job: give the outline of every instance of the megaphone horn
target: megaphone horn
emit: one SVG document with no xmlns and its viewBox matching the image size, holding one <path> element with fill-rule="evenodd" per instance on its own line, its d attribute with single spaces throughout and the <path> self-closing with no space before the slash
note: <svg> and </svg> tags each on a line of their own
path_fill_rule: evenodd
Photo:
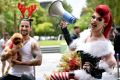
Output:
<svg viewBox="0 0 120 80">
<path fill-rule="evenodd" d="M 62 5 L 62 1 L 59 0 L 55 1 L 50 5 L 50 6 L 48 11 L 50 12 L 48 12 L 50 16 L 59 16 L 63 18 L 63 20 L 67 21 L 69 23 L 75 23 L 76 22 L 76 18 L 68 12 L 64 10 L 63 6 Z"/>
</svg>

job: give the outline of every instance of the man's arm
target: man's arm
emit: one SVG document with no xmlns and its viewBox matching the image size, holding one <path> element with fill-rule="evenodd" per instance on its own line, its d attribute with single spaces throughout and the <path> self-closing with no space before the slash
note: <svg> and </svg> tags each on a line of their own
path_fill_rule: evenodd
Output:
<svg viewBox="0 0 120 80">
<path fill-rule="evenodd" d="M 34 58 L 35 59 L 32 59 L 29 63 L 28 61 L 29 64 L 27 65 L 34 65 L 32 66 L 41 65 L 42 61 L 42 56 L 40 48 L 38 44 L 37 43 L 33 43 L 31 47 L 32 47 L 32 54 Z"/>
<path fill-rule="evenodd" d="M 32 49 L 32 53 L 31 53 L 35 58 L 29 61 L 21 62 L 22 61 L 13 60 L 12 62 L 15 64 L 21 65 L 34 66 L 41 65 L 42 61 L 42 56 L 39 45 L 36 44 L 38 43 L 34 43 L 31 45 Z"/>
</svg>

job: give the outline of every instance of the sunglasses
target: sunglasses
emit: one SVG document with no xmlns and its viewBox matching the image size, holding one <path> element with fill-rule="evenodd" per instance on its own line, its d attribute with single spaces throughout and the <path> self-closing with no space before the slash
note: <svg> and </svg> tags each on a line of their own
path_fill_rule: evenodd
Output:
<svg viewBox="0 0 120 80">
<path fill-rule="evenodd" d="M 100 23 L 103 19 L 101 17 L 97 17 L 93 15 L 92 18 L 93 19 L 95 19 L 99 21 Z"/>
</svg>

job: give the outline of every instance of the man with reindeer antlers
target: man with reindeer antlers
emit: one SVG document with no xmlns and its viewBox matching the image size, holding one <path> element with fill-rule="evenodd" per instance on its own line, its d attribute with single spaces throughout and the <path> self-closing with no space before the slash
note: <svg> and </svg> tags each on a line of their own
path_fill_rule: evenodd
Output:
<svg viewBox="0 0 120 80">
<path fill-rule="evenodd" d="M 30 31 L 32 30 L 31 23 L 32 19 L 31 21 L 30 17 L 35 10 L 36 9 L 36 5 L 30 5 L 27 9 L 27 7 L 20 3 L 18 3 L 18 8 L 20 11 L 22 15 L 22 19 L 21 19 L 19 27 L 20 33 L 21 33 L 23 37 L 23 41 L 24 45 L 23 46 L 20 50 L 19 52 L 21 53 L 22 57 L 21 61 L 15 60 L 10 61 L 15 65 L 11 67 L 8 73 L 9 74 L 7 74 L 1 78 L 1 80 L 34 80 L 32 76 L 32 79 L 30 77 L 34 74 L 34 70 L 33 66 L 41 65 L 42 60 L 42 56 L 40 50 L 40 48 L 36 41 L 29 35 Z M 27 18 L 26 19 L 24 15 L 25 11 L 29 11 L 28 12 Z M 9 45 L 9 42 L 8 43 Z"/>
</svg>

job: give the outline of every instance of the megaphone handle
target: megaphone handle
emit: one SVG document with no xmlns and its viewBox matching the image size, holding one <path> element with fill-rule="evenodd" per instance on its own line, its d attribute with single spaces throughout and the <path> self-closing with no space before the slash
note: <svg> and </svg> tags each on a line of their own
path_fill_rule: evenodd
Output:
<svg viewBox="0 0 120 80">
<path fill-rule="evenodd" d="M 66 11 L 65 11 L 63 15 L 63 19 L 69 23 L 73 24 L 74 23 L 76 22 L 76 18 L 72 15 Z"/>
</svg>

